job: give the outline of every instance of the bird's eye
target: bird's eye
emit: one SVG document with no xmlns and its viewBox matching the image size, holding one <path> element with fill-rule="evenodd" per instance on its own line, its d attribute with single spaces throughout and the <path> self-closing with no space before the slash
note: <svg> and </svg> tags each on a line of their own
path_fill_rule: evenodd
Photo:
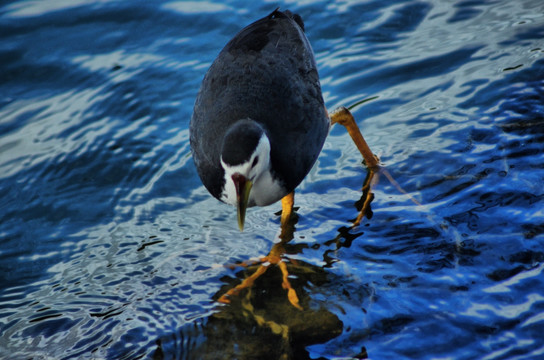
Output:
<svg viewBox="0 0 544 360">
<path fill-rule="evenodd" d="M 260 157 L 256 156 L 253 161 L 251 166 L 252 168 L 255 167 L 258 162 L 259 158 Z"/>
</svg>

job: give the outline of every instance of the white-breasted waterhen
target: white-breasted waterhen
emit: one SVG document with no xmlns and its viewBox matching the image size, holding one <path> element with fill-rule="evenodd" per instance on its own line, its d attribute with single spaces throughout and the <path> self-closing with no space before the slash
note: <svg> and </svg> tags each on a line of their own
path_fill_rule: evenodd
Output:
<svg viewBox="0 0 544 360">
<path fill-rule="evenodd" d="M 253 206 L 266 206 L 282 199 L 282 226 L 289 218 L 292 211 L 295 189 L 309 172 L 319 155 L 331 125 L 337 122 L 344 124 L 366 160 L 367 167 L 377 167 L 377 161 L 366 144 L 351 114 L 347 109 L 341 108 L 329 115 L 325 107 L 321 91 L 317 68 L 312 49 L 305 35 L 303 22 L 299 15 L 277 10 L 244 28 L 230 40 L 214 61 L 205 76 L 195 102 L 194 111 L 190 124 L 190 140 L 194 161 L 201 180 L 212 195 L 223 202 L 237 206 L 239 228 L 243 230 L 246 208 Z M 281 262 L 280 256 L 274 256 L 277 262 Z"/>
</svg>

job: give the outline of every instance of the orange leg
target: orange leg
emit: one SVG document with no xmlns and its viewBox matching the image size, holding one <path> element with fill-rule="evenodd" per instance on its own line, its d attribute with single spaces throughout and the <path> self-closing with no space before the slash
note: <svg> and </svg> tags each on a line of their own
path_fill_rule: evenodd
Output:
<svg viewBox="0 0 544 360">
<path fill-rule="evenodd" d="M 352 139 L 362 155 L 368 168 L 373 169 L 378 167 L 378 160 L 373 154 L 360 131 L 360 130 L 352 114 L 346 107 L 340 107 L 329 114 L 332 125 L 338 123 L 342 125 L 346 128 Z"/>
<path fill-rule="evenodd" d="M 338 123 L 344 126 L 347 130 L 353 141 L 362 155 L 366 165 L 369 169 L 370 173 L 364 185 L 362 190 L 365 197 L 362 208 L 353 224 L 353 227 L 359 225 L 370 206 L 373 197 L 372 188 L 377 180 L 377 176 L 375 177 L 380 169 L 378 158 L 372 153 L 357 124 L 351 112 L 346 107 L 340 107 L 329 114 L 332 125 Z"/>
<path fill-rule="evenodd" d="M 281 223 L 282 227 L 286 225 L 291 217 L 292 213 L 293 213 L 294 199 L 294 191 L 292 192 L 281 199 L 282 207 L 281 219 Z"/>
<path fill-rule="evenodd" d="M 329 114 L 332 125 L 339 123 L 346 128 L 352 139 L 362 155 L 366 164 L 369 169 L 370 173 L 363 187 L 363 194 L 366 194 L 362 208 L 357 218 L 352 225 L 357 226 L 363 218 L 369 207 L 373 197 L 372 190 L 373 186 L 377 183 L 380 173 L 383 173 L 395 188 L 400 192 L 406 195 L 417 205 L 422 205 L 409 194 L 396 182 L 388 171 L 384 168 L 380 167 L 378 158 L 373 154 L 360 131 L 360 130 L 351 112 L 346 107 L 339 107 Z"/>
</svg>

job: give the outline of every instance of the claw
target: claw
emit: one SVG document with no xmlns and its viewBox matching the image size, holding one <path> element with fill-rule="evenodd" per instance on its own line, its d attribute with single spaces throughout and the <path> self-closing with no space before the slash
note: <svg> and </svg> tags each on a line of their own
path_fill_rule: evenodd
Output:
<svg viewBox="0 0 544 360">
<path fill-rule="evenodd" d="M 240 284 L 233 288 L 228 291 L 219 298 L 217 302 L 226 303 L 226 304 L 230 303 L 230 299 L 227 297 L 234 296 L 239 294 L 242 289 L 248 288 L 253 286 L 255 280 L 261 276 L 268 269 L 268 265 L 261 265 L 252 275 L 243 280 Z"/>
<path fill-rule="evenodd" d="M 277 265 L 279 267 L 282 274 L 282 288 L 286 290 L 289 302 L 296 308 L 300 310 L 304 309 L 299 305 L 299 300 L 295 290 L 292 287 L 288 279 L 289 273 L 285 262 L 277 255 L 270 255 L 260 259 L 261 263 L 269 263 L 265 265 L 260 265 L 258 269 L 250 276 L 245 279 L 239 284 L 222 295 L 217 301 L 221 303 L 229 304 L 231 302 L 229 297 L 236 296 L 244 289 L 252 287 L 256 279 L 266 272 L 266 271 L 271 264 Z"/>
<path fill-rule="evenodd" d="M 303 309 L 299 304 L 299 300 L 295 290 L 292 287 L 288 279 L 289 274 L 285 263 L 286 262 L 280 261 L 278 265 L 282 273 L 283 280 L 282 281 L 282 287 L 288 291 L 288 298 L 291 304 L 296 308 L 300 310 L 304 310 Z"/>
</svg>

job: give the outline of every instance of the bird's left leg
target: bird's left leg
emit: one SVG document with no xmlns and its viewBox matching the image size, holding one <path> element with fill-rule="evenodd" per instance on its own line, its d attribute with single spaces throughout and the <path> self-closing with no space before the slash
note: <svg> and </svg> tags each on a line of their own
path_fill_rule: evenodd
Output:
<svg viewBox="0 0 544 360">
<path fill-rule="evenodd" d="M 353 116 L 349 110 L 342 106 L 329 113 L 330 120 L 332 125 L 338 123 L 342 125 L 346 128 L 352 139 L 362 155 L 366 164 L 369 169 L 377 169 L 379 166 L 379 159 L 373 154 L 363 136 Z"/>
<path fill-rule="evenodd" d="M 373 185 L 377 182 L 377 175 L 380 169 L 378 158 L 372 153 L 357 124 L 351 112 L 346 107 L 339 107 L 329 114 L 332 125 L 338 123 L 344 126 L 362 155 L 370 173 L 363 186 L 363 191 L 362 206 L 358 216 L 352 225 L 358 226 L 364 215 L 368 213 L 373 196 L 372 189 Z"/>
<path fill-rule="evenodd" d="M 333 125 L 338 123 L 344 126 L 347 130 L 355 144 L 364 158 L 365 163 L 369 170 L 369 174 L 363 186 L 363 195 L 360 202 L 362 204 L 360 212 L 353 225 L 357 226 L 370 208 L 370 204 L 373 198 L 372 187 L 378 182 L 379 174 L 383 174 L 398 191 L 406 195 L 415 205 L 422 205 L 408 193 L 397 183 L 386 169 L 380 166 L 378 158 L 373 154 L 365 140 L 351 112 L 346 107 L 340 107 L 328 114 Z"/>
</svg>

